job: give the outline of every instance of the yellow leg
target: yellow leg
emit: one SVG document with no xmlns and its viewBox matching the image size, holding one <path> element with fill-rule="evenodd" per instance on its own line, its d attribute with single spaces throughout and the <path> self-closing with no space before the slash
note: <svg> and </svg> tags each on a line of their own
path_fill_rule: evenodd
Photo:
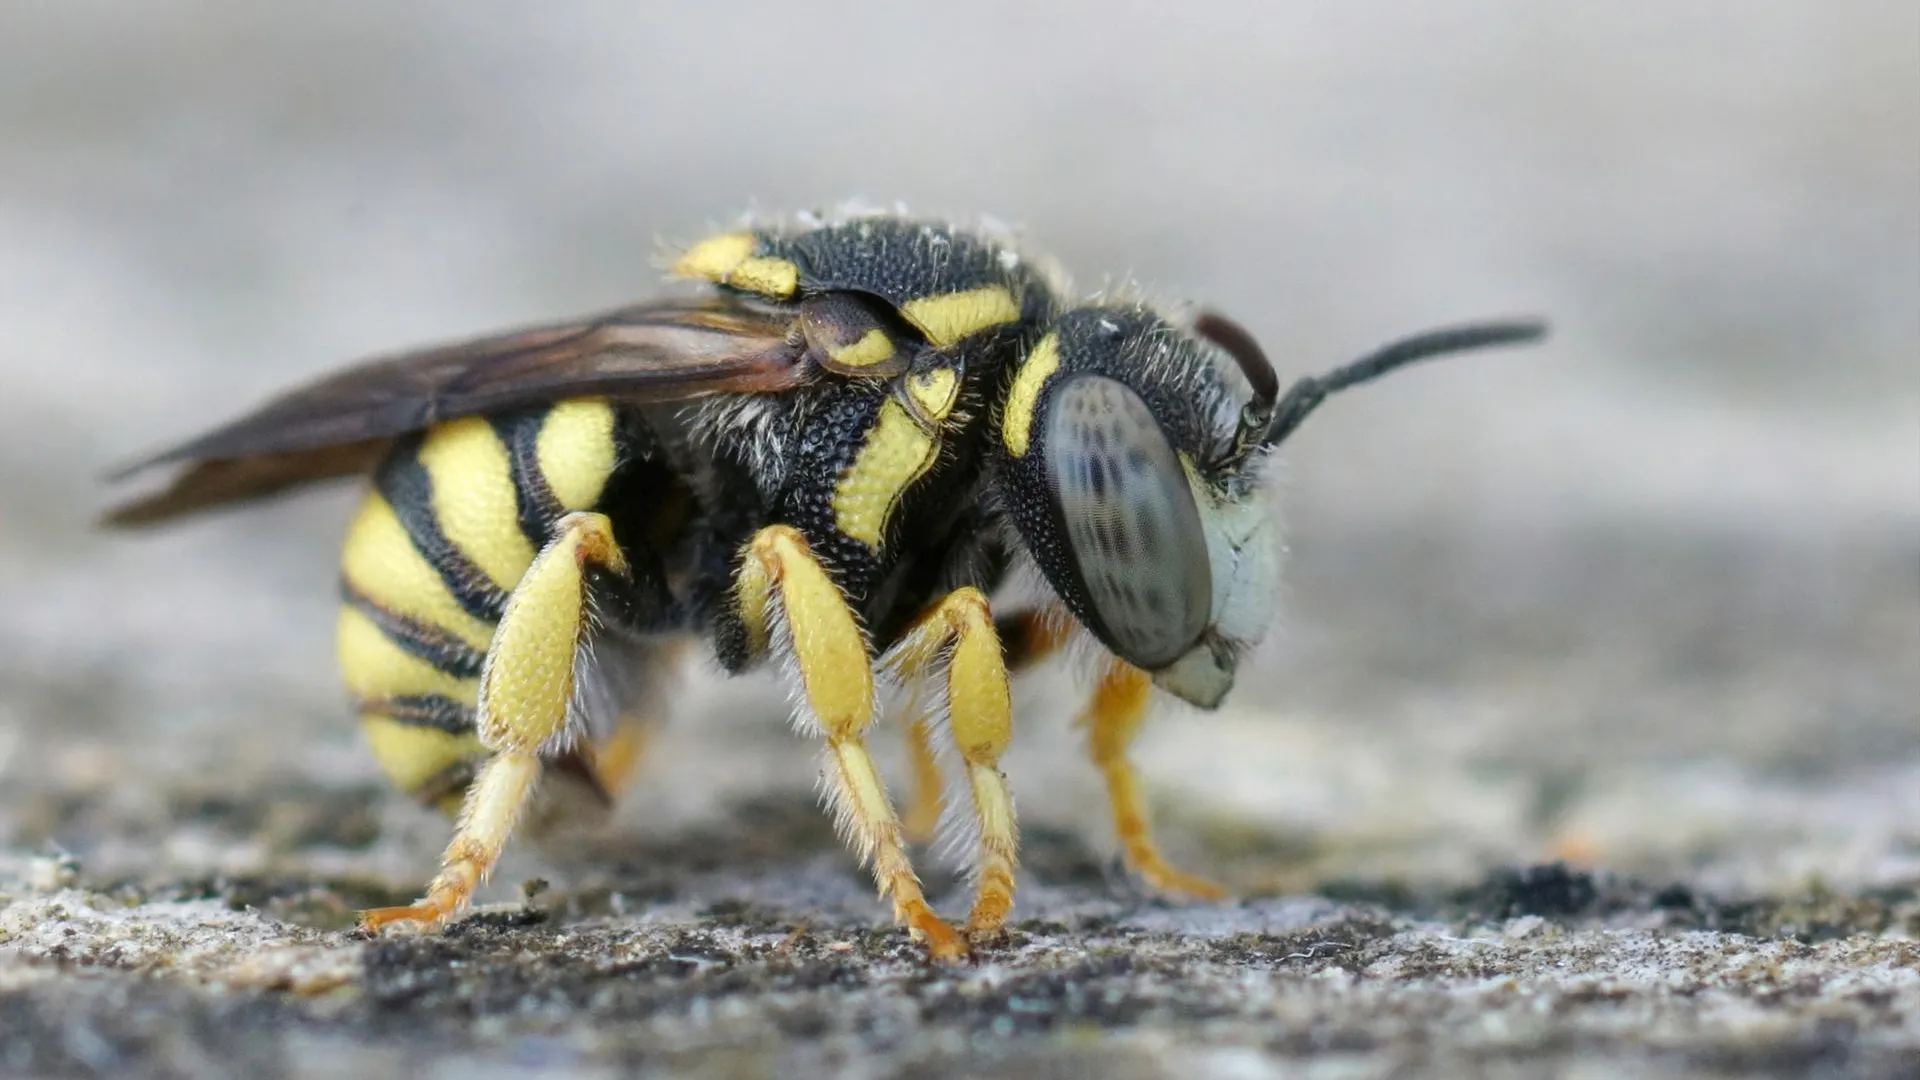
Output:
<svg viewBox="0 0 1920 1080">
<path fill-rule="evenodd" d="M 1127 757 L 1127 749 L 1136 736 L 1147 711 L 1152 685 L 1147 674 L 1115 659 L 1103 674 L 1079 722 L 1087 728 L 1089 753 L 1105 778 L 1114 822 L 1128 867 L 1154 889 L 1208 900 L 1224 898 L 1227 890 L 1206 879 L 1176 870 L 1164 860 L 1153 841 L 1144 800 L 1139 790 L 1138 774 Z"/>
<path fill-rule="evenodd" d="M 932 742 L 932 720 L 925 712 L 924 687 L 915 684 L 909 705 L 906 733 L 909 764 L 912 774 L 912 791 L 903 820 L 903 830 L 908 837 L 918 843 L 925 843 L 934 837 L 942 814 L 944 781 Z"/>
<path fill-rule="evenodd" d="M 783 616 L 811 717 L 825 736 L 832 764 L 831 789 L 840 826 L 863 861 L 870 861 L 881 895 L 892 899 L 896 919 L 925 941 L 934 959 L 957 960 L 968 953 L 964 940 L 931 910 L 905 850 L 900 823 L 863 739 L 875 712 L 872 663 L 865 641 L 844 598 L 797 530 L 787 526 L 768 526 L 750 541 L 735 594 L 751 643 L 764 649 L 771 640 L 776 614 Z"/>
<path fill-rule="evenodd" d="M 553 754 L 578 734 L 568 729 L 574 666 L 586 629 L 586 570 L 594 567 L 624 575 L 628 569 L 605 516 L 576 512 L 559 521 L 554 538 L 536 558 L 511 595 L 482 670 L 476 726 L 482 744 L 493 753 L 468 791 L 453 839 L 424 898 L 410 906 L 363 912 L 361 926 L 372 931 L 394 923 L 436 924 L 462 911 L 495 865 L 542 772 L 542 754 Z"/>
<path fill-rule="evenodd" d="M 888 658 L 888 664 L 917 676 L 945 655 L 950 730 L 963 761 L 979 832 L 979 846 L 975 864 L 975 899 L 966 927 L 974 938 L 998 934 L 1012 906 L 1018 845 L 1017 826 L 1012 798 L 998 764 L 1012 733 L 1011 697 L 1007 668 L 986 597 L 976 588 L 962 588 L 952 593 L 911 628 Z"/>
<path fill-rule="evenodd" d="M 919 843 L 934 838 L 944 806 L 944 782 L 932 744 L 932 724 L 927 717 L 924 680 L 920 672 L 903 673 L 911 688 L 905 716 L 908 754 L 914 787 L 902 824 L 908 837 Z M 1066 614 L 1035 610 L 1025 610 L 995 617 L 993 625 L 1010 674 L 1031 667 L 1055 653 L 1066 642 Z"/>
<path fill-rule="evenodd" d="M 593 763 L 594 771 L 603 789 L 612 797 L 618 798 L 634 775 L 638 764 L 644 755 L 652 730 L 650 725 L 644 718 L 633 716 L 622 716 L 615 731 L 595 748 Z"/>
</svg>

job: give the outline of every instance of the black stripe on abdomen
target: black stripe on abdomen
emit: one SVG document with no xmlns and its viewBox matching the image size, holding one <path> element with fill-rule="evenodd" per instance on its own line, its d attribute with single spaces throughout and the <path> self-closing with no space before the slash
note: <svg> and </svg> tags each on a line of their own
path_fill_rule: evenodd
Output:
<svg viewBox="0 0 1920 1080">
<path fill-rule="evenodd" d="M 354 587 L 351 582 L 343 580 L 341 584 L 342 599 L 345 604 L 366 616 L 388 640 L 406 652 L 424 661 L 443 673 L 456 678 L 476 678 L 481 674 L 485 656 L 465 641 L 440 628 L 425 624 L 386 608 Z"/>
<path fill-rule="evenodd" d="M 455 735 L 473 734 L 476 724 L 476 711 L 471 707 L 440 694 L 416 694 L 357 703 L 358 711 L 386 717 L 404 725 L 435 730 Z"/>
<path fill-rule="evenodd" d="M 552 527 L 566 511 L 548 482 L 539 460 L 539 439 L 551 410 L 542 408 L 516 411 L 487 418 L 500 442 L 507 448 L 511 465 L 512 484 L 516 494 L 519 528 L 536 551 L 544 548 L 551 535 Z"/>
<path fill-rule="evenodd" d="M 385 498 L 421 556 L 434 568 L 459 606 L 475 618 L 497 623 L 505 612 L 508 594 L 446 537 L 434 515 L 432 479 L 417 458 L 421 438 L 416 435 L 392 454 L 376 476 L 376 489 Z"/>
</svg>

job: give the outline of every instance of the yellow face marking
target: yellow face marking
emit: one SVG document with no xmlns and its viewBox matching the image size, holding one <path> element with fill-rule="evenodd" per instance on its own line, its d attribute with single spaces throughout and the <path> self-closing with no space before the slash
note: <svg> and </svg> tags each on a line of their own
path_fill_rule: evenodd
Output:
<svg viewBox="0 0 1920 1080">
<path fill-rule="evenodd" d="M 540 469 L 556 499 L 568 510 L 587 510 L 597 505 L 616 463 L 613 433 L 614 419 L 612 407 L 602 400 L 572 400 L 558 404 L 550 411 L 537 438 L 536 454 Z"/>
<path fill-rule="evenodd" d="M 1048 334 L 1035 347 L 1022 365 L 1009 392 L 1002 426 L 1004 442 L 1010 453 L 1017 457 L 1026 454 L 1029 445 L 1034 411 L 1040 394 L 1047 380 L 1058 370 L 1060 363 L 1057 335 Z"/>
<path fill-rule="evenodd" d="M 420 447 L 418 459 L 432 481 L 433 512 L 443 534 L 503 591 L 510 591 L 531 562 L 535 552 L 520 527 L 509 452 L 486 420 L 469 416 L 434 429 Z"/>
<path fill-rule="evenodd" d="M 355 607 L 343 606 L 340 612 L 337 635 L 338 660 L 345 683 L 354 696 L 365 701 L 376 701 L 393 697 L 437 694 L 470 706 L 477 700 L 478 680 L 451 676 L 402 648 L 385 635 L 373 621 Z"/>
<path fill-rule="evenodd" d="M 944 420 L 957 400 L 959 385 L 957 372 L 953 368 L 940 367 L 917 373 L 908 379 L 907 390 L 915 406 L 926 419 L 936 422 Z"/>
<path fill-rule="evenodd" d="M 382 770 L 396 787 L 411 794 L 416 793 L 457 764 L 483 756 L 485 751 L 475 735 L 456 735 L 435 729 L 409 725 L 375 713 L 366 713 L 361 716 L 362 730 Z"/>
<path fill-rule="evenodd" d="M 728 286 L 756 293 L 775 299 L 784 299 L 793 295 L 798 288 L 799 272 L 797 265 L 787 260 L 768 257 L 753 257 L 739 264 L 724 280 Z"/>
<path fill-rule="evenodd" d="M 991 327 L 1014 322 L 1020 318 L 1019 307 L 1011 293 L 1003 286 L 988 286 L 970 290 L 908 301 L 901 309 L 903 316 L 923 333 L 935 348 L 944 348 Z"/>
<path fill-rule="evenodd" d="M 376 494 L 368 496 L 349 530 L 342 554 L 343 577 L 357 590 L 386 609 L 420 623 L 448 631 L 483 653 L 489 649 L 494 627 L 464 610 L 450 593 L 439 573 L 421 556 L 385 498 Z"/>
<path fill-rule="evenodd" d="M 669 272 L 676 276 L 709 281 L 718 284 L 724 284 L 737 267 L 752 257 L 757 244 L 756 237 L 746 233 L 735 233 L 713 237 L 696 244 L 672 264 Z"/>
<path fill-rule="evenodd" d="M 828 348 L 829 357 L 834 363 L 847 368 L 863 368 L 886 362 L 895 355 L 895 346 L 890 337 L 881 329 L 875 328 L 869 330 L 851 345 Z"/>
<path fill-rule="evenodd" d="M 832 501 L 838 528 L 844 534 L 878 550 L 892 509 L 905 489 L 930 466 L 935 456 L 936 442 L 895 399 L 886 400 L 855 461 L 839 481 Z"/>
</svg>

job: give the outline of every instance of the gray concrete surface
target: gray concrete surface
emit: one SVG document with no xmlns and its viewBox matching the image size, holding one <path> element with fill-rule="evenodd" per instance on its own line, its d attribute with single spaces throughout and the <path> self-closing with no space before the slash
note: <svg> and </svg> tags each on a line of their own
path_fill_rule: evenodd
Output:
<svg viewBox="0 0 1920 1080">
<path fill-rule="evenodd" d="M 1900 3 L 1420 3 L 855 6 L 416 5 L 0 5 L 0 1073 L 31 1075 L 568 1075 L 1657 1076 L 1920 1075 L 1920 190 L 1920 13 Z M 481 918 L 441 938 L 365 943 L 343 932 L 355 907 L 405 898 L 428 873 L 444 828 L 380 788 L 341 705 L 330 662 L 330 591 L 345 491 L 134 540 L 91 532 L 102 469 L 359 353 L 618 303 L 653 288 L 657 251 L 753 206 L 779 211 L 853 196 L 1016 221 L 1093 288 L 1115 274 L 1234 312 L 1290 371 L 1323 366 L 1395 333 L 1468 315 L 1543 310 L 1557 323 L 1551 347 L 1423 369 L 1331 407 L 1296 440 L 1283 479 L 1291 551 L 1284 622 L 1227 710 L 1161 716 L 1141 746 L 1170 850 L 1249 897 L 1213 907 L 1160 904 L 1113 875 L 1095 778 L 1074 752 L 1071 672 L 1034 680 L 1009 763 L 1029 846 L 1015 940 L 961 974 L 922 970 L 811 809 L 815 756 L 785 732 L 775 689 L 689 673 L 688 696 L 613 829 L 563 849 L 515 851 Z"/>
</svg>

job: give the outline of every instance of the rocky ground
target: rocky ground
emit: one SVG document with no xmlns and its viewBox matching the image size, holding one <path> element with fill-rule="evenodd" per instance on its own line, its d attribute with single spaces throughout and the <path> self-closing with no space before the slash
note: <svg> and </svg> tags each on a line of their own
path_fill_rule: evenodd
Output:
<svg viewBox="0 0 1920 1080">
<path fill-rule="evenodd" d="M 1107 858 L 1092 782 L 1057 718 L 1071 699 L 1057 679 L 1028 694 L 1031 739 L 1011 769 L 1027 820 L 1024 886 L 1011 936 L 962 970 L 931 969 L 885 918 L 806 789 L 814 764 L 765 695 L 694 686 L 626 814 L 609 830 L 514 858 L 479 913 L 443 934 L 368 941 L 350 929 L 354 910 L 409 900 L 439 847 L 443 826 L 371 782 L 346 729 L 317 708 L 306 747 L 285 736 L 183 747 L 116 726 L 139 715 L 106 680 L 42 691 L 28 717 L 66 717 L 66 732 L 16 731 L 7 764 L 9 844 L 0 877 L 0 1068 L 33 1075 L 600 1075 L 635 1069 L 701 1075 L 899 1075 L 1338 1076 L 1915 1076 L 1920 1054 L 1920 773 L 1908 725 L 1920 682 L 1899 660 L 1920 642 L 1908 595 L 1914 550 L 1853 548 L 1826 616 L 1792 581 L 1815 570 L 1807 555 L 1645 539 L 1563 552 L 1598 580 L 1504 594 L 1431 544 L 1350 543 L 1347 555 L 1302 558 L 1300 592 L 1341 599 L 1313 619 L 1369 639 L 1367 665 L 1302 645 L 1253 682 L 1255 700 L 1297 680 L 1297 707 L 1166 718 L 1142 746 L 1174 851 L 1242 890 L 1232 904 L 1170 905 L 1135 889 Z M 1711 701 L 1746 703 L 1704 733 L 1669 720 Z M 964 886 L 931 863 L 932 895 L 961 907 Z M 1650 564 L 1687 590 L 1634 586 Z M 1578 696 L 1556 688 L 1590 682 L 1632 691 Z M 1399 618 L 1413 596 L 1427 629 Z"/>
</svg>

